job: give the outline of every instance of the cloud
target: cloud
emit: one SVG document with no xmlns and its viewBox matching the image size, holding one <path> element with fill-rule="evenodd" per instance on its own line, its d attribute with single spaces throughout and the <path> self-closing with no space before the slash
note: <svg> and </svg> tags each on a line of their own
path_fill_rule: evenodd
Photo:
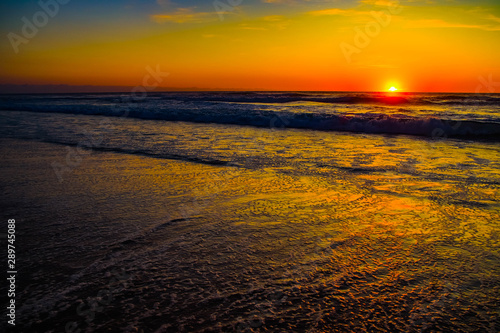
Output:
<svg viewBox="0 0 500 333">
<path fill-rule="evenodd" d="M 178 8 L 175 12 L 164 14 L 160 14 L 152 15 L 151 18 L 154 21 L 158 23 L 170 22 L 179 23 L 200 23 L 209 21 L 216 20 L 218 14 L 214 12 L 196 12 L 191 8 Z"/>
<path fill-rule="evenodd" d="M 360 3 L 371 5 L 389 7 L 396 6 L 400 5 L 400 1 L 382 0 L 361 0 Z"/>
<path fill-rule="evenodd" d="M 284 18 L 284 16 L 278 15 L 272 15 L 268 16 L 262 17 L 262 20 L 271 22 L 275 22 L 282 21 Z"/>
<path fill-rule="evenodd" d="M 450 28 L 477 29 L 487 31 L 500 31 L 500 18 L 491 14 L 484 15 L 484 10 L 475 9 L 472 11 L 467 11 L 475 14 L 476 22 L 465 23 L 459 22 L 451 22 L 441 19 L 410 19 L 404 20 L 405 23 L 404 28 Z M 307 12 L 309 15 L 320 16 L 333 16 L 360 17 L 372 16 L 373 11 L 362 10 L 354 8 L 352 9 L 331 8 Z M 398 1 L 376 0 L 361 0 L 360 2 L 364 4 L 370 4 L 378 6 L 399 6 Z"/>
<path fill-rule="evenodd" d="M 382 9 L 399 12 L 402 8 L 400 1 L 396 0 L 361 0 L 358 2 L 358 6 L 346 9 L 339 8 L 338 3 L 334 8 L 330 8 L 319 10 L 311 11 L 307 14 L 318 16 L 336 15 L 339 16 L 360 16 L 371 15 L 373 8 L 368 9 L 367 6 L 383 7 L 385 8 L 377 8 L 378 10 Z"/>
<path fill-rule="evenodd" d="M 370 15 L 370 11 L 364 11 L 349 9 L 351 10 L 346 10 L 338 8 L 332 8 L 330 9 L 326 9 L 308 12 L 308 14 L 316 16 L 330 16 L 334 15 L 347 16 L 357 16 Z"/>
<path fill-rule="evenodd" d="M 500 24 L 500 17 L 497 17 L 491 14 L 487 16 L 486 19 L 491 20 L 495 22 Z"/>
<path fill-rule="evenodd" d="M 333 8 L 329 9 L 326 9 L 314 11 L 309 12 L 310 15 L 320 16 L 333 15 L 345 15 L 349 12 L 346 10 L 345 10 L 337 8 Z"/>
<path fill-rule="evenodd" d="M 239 29 L 246 30 L 258 30 L 263 31 L 267 30 L 266 28 L 262 27 L 250 26 L 245 24 L 241 24 L 239 27 Z"/>
<path fill-rule="evenodd" d="M 270 30 L 283 30 L 287 28 L 290 24 L 290 20 L 283 16 L 279 15 L 271 15 L 269 16 L 265 16 L 258 19 L 258 21 L 254 22 L 254 25 L 243 23 L 239 25 L 239 29 L 248 30 L 263 30 L 261 31 Z"/>
<path fill-rule="evenodd" d="M 423 19 L 421 20 L 412 20 L 406 21 L 406 26 L 404 27 L 411 28 L 457 28 L 474 29 L 478 29 L 488 31 L 500 31 L 500 25 L 482 24 L 471 24 L 455 23 L 449 22 L 439 19 Z"/>
</svg>

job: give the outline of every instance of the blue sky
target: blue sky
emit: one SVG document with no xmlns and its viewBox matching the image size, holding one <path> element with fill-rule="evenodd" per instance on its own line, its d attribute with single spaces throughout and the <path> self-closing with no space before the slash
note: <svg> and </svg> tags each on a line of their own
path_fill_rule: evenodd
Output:
<svg viewBox="0 0 500 333">
<path fill-rule="evenodd" d="M 96 23 L 105 26 L 107 22 L 150 22 L 153 15 L 167 15 L 177 13 L 181 10 L 188 10 L 192 13 L 213 13 L 217 10 L 214 5 L 215 1 L 185 0 L 181 1 L 159 0 L 71 0 L 66 4 L 61 6 L 60 11 L 65 15 L 59 15 L 51 20 L 88 26 Z M 297 13 L 328 8 L 347 8 L 354 7 L 364 2 L 376 2 L 371 0 L 367 1 L 330 0 L 217 0 L 231 7 L 231 3 L 241 3 L 232 14 L 236 14 L 240 17 L 249 17 L 261 15 L 280 15 Z M 0 4 L 1 26 L 3 31 L 14 30 L 19 28 L 21 18 L 25 16 L 29 18 L 40 9 L 38 1 L 28 0 L 2 0 Z M 400 1 L 403 5 L 417 6 L 456 5 L 488 6 L 500 4 L 495 0 L 481 0 L 477 1 L 465 0 L 455 0 L 425 1 L 414 0 L 412 1 Z M 227 15 L 226 19 L 231 19 L 235 15 Z M 56 0 L 41 0 L 46 3 Z"/>
</svg>

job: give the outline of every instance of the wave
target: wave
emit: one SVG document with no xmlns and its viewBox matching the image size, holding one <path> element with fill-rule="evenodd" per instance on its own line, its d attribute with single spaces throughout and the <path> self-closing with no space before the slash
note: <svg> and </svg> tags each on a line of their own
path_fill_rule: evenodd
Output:
<svg viewBox="0 0 500 333">
<path fill-rule="evenodd" d="M 337 94 L 335 97 L 327 94 L 315 94 L 291 93 L 269 94 L 260 93 L 246 94 L 236 93 L 238 94 L 213 94 L 195 97 L 183 95 L 175 96 L 176 100 L 189 101 L 207 101 L 218 102 L 241 103 L 256 103 L 279 104 L 299 102 L 310 102 L 336 104 L 377 104 L 394 105 L 414 103 L 414 101 L 403 96 L 379 94 L 381 95 L 347 95 Z M 165 96 L 163 100 L 172 100 L 174 96 Z"/>
<path fill-rule="evenodd" d="M 378 92 L 356 93 L 298 92 L 270 93 L 266 92 L 247 92 L 243 93 L 239 92 L 227 93 L 228 92 L 212 93 L 183 93 L 153 94 L 151 97 L 161 98 L 163 100 L 177 100 L 186 102 L 199 101 L 225 102 L 236 103 L 260 103 L 279 104 L 301 102 L 310 102 L 334 104 L 345 104 L 349 105 L 356 104 L 391 105 L 483 105 L 500 106 L 500 96 L 497 94 L 441 94 L 407 93 L 390 93 Z"/>
<path fill-rule="evenodd" d="M 243 109 L 219 106 L 211 109 L 193 110 L 186 109 L 182 110 L 164 108 L 160 109 L 128 108 L 112 107 L 106 108 L 101 105 L 83 105 L 71 107 L 64 105 L 58 106 L 53 105 L 49 106 L 13 107 L 8 111 L 24 111 L 89 115 L 133 118 L 147 120 L 180 121 L 187 122 L 250 126 L 277 129 L 289 128 L 328 131 L 333 131 L 378 134 L 398 134 L 440 138 L 452 137 L 461 138 L 488 139 L 496 141 L 500 140 L 500 122 L 475 121 L 471 120 L 456 121 L 431 117 L 417 117 L 397 115 L 379 115 L 369 114 L 347 115 L 337 115 L 318 113 L 277 112 L 266 110 L 256 110 L 252 108 Z"/>
<path fill-rule="evenodd" d="M 100 152 L 109 152 L 123 154 L 135 155 L 148 157 L 159 158 L 195 163 L 216 166 L 224 166 L 241 167 L 240 165 L 229 160 L 224 160 L 212 158 L 202 158 L 193 156 L 159 152 L 148 151 L 140 149 L 131 149 L 116 147 L 109 147 L 93 146 L 87 147 L 83 144 L 82 148 Z M 76 147 L 81 145 L 77 143 L 45 139 L 39 141 L 53 144 L 71 146 Z M 32 140 L 30 138 L 21 138 L 18 139 Z"/>
<path fill-rule="evenodd" d="M 103 94 L 29 95 L 5 95 L 0 98 L 0 110 L 74 114 L 132 118 L 150 120 L 176 121 L 251 126 L 273 128 L 288 128 L 330 131 L 344 131 L 360 133 L 389 134 L 402 134 L 438 138 L 452 137 L 463 138 L 479 138 L 493 140 L 500 140 L 500 94 L 441 94 L 403 93 L 396 95 L 377 93 L 274 92 L 188 92 L 166 93 L 148 93 L 147 98 L 134 101 L 129 95 L 108 93 Z M 326 106 L 296 105 L 264 106 L 258 103 L 287 103 L 296 101 L 303 101 L 342 104 L 364 104 L 359 107 L 339 108 Z M 402 106 L 398 108 L 390 107 L 398 104 L 469 105 L 465 108 L 446 107 L 441 111 L 433 111 L 433 108 L 409 107 Z M 478 108 L 468 106 L 477 104 Z M 391 104 L 386 107 L 380 104 Z M 485 107 L 479 105 L 495 105 Z"/>
<path fill-rule="evenodd" d="M 132 101 L 126 97 L 127 103 L 142 103 L 154 100 L 168 101 L 199 102 L 255 103 L 278 104 L 301 102 L 311 102 L 335 104 L 411 105 L 462 105 L 495 106 L 500 107 L 500 94 L 490 93 L 477 94 L 465 93 L 408 93 L 362 92 L 150 92 L 146 101 Z M 45 94 L 21 95 L 0 95 L 0 104 L 4 104 L 10 101 L 16 102 L 29 100 L 33 102 L 52 100 L 67 101 L 76 101 L 81 100 L 87 102 L 91 100 L 101 102 L 119 103 L 125 99 L 121 98 L 131 94 L 107 93 L 95 93 L 91 94 L 57 94 L 49 95 Z"/>
</svg>

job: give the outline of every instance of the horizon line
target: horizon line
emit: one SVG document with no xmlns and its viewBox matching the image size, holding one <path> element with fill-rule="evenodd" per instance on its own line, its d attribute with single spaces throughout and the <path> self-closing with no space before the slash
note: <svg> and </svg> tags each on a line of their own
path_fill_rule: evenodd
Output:
<svg viewBox="0 0 500 333">
<path fill-rule="evenodd" d="M 79 85 L 57 84 L 51 84 L 45 85 L 41 84 L 0 84 L 0 95 L 23 94 L 75 94 L 98 93 L 130 93 L 134 86 L 95 85 Z M 267 89 L 251 88 L 247 89 L 241 88 L 213 88 L 191 87 L 158 87 L 147 92 L 149 93 L 160 92 L 304 92 L 359 93 L 387 93 L 396 94 L 419 93 L 464 93 L 487 94 L 500 94 L 497 92 L 482 92 L 480 93 L 472 91 L 408 91 L 399 89 L 394 92 L 386 90 L 307 90 Z M 58 90 L 56 88 L 64 88 Z M 48 91 L 52 88 L 54 90 Z"/>
</svg>

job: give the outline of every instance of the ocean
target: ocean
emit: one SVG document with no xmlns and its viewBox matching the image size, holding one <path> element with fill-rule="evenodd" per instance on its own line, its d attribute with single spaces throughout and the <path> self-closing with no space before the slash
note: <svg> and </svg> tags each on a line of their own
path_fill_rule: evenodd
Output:
<svg viewBox="0 0 500 333">
<path fill-rule="evenodd" d="M 0 124 L 2 233 L 6 233 L 8 219 L 16 219 L 17 288 L 16 293 L 16 327 L 31 332 L 396 332 L 500 332 L 500 94 L 304 92 L 151 92 L 141 97 L 129 93 L 0 95 Z"/>
</svg>

